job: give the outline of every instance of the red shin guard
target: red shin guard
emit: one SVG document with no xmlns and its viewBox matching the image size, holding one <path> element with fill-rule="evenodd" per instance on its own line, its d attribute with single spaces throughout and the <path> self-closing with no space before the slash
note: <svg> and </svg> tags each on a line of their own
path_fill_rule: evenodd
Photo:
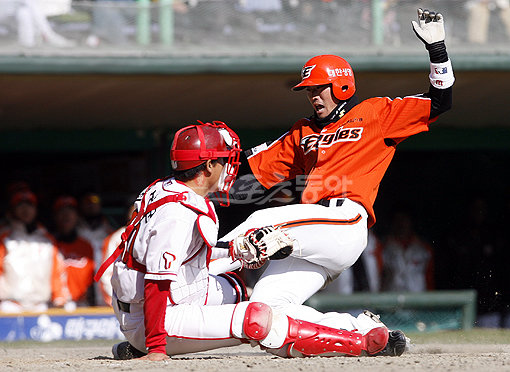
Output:
<svg viewBox="0 0 510 372">
<path fill-rule="evenodd" d="M 320 355 L 327 356 L 342 355 L 357 356 L 361 355 L 363 351 L 370 355 L 374 354 L 382 350 L 387 345 L 389 335 L 386 327 L 382 327 L 374 328 L 365 335 L 355 332 L 332 328 L 300 320 L 289 318 L 289 330 L 285 344 L 289 344 L 287 348 L 287 354 L 292 357 L 299 356 L 316 356 Z"/>
</svg>

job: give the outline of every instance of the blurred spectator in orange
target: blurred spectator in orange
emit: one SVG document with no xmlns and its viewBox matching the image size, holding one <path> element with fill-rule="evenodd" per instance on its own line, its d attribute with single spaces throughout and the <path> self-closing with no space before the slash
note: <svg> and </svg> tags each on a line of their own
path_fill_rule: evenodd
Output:
<svg viewBox="0 0 510 372">
<path fill-rule="evenodd" d="M 127 226 L 122 226 L 110 235 L 104 240 L 102 252 L 103 256 L 102 262 L 106 261 L 112 254 L 121 242 L 121 236 Z M 111 298 L 112 290 L 111 279 L 113 272 L 113 264 L 106 269 L 99 282 L 101 292 L 103 297 L 103 301 L 110 306 L 112 303 Z M 130 221 L 135 210 L 134 203 L 128 210 L 126 223 Z"/>
<path fill-rule="evenodd" d="M 55 202 L 53 207 L 55 224 L 55 237 L 57 240 L 57 245 L 64 258 L 67 274 L 67 283 L 73 301 L 79 306 L 86 306 L 94 304 L 92 299 L 87 294 L 92 285 L 95 266 L 92 246 L 88 241 L 78 235 L 77 231 L 78 217 L 78 204 L 76 199 L 70 196 L 60 196 Z"/>
<path fill-rule="evenodd" d="M 57 248 L 53 237 L 37 221 L 37 197 L 30 191 L 18 191 L 12 195 L 9 203 L 11 219 L 9 229 L 0 236 L 0 311 L 5 312 L 38 311 L 45 311 L 51 305 L 60 307 L 70 303 L 70 297 L 66 282 L 66 273 L 63 259 Z"/>
<path fill-rule="evenodd" d="M 100 196 L 95 193 L 87 193 L 81 197 L 79 205 L 80 218 L 77 230 L 79 235 L 88 241 L 93 247 L 94 254 L 95 270 L 102 264 L 102 252 L 103 242 L 106 237 L 114 231 L 102 212 L 102 204 Z M 105 305 L 101 292 L 98 285 L 95 285 L 95 305 Z"/>
<path fill-rule="evenodd" d="M 388 291 L 420 292 L 434 289 L 434 265 L 433 252 L 429 244 L 416 235 L 410 213 L 404 210 L 399 210 L 393 215 L 391 230 L 389 235 L 385 240 L 382 251 L 383 263 L 382 289 Z"/>
</svg>

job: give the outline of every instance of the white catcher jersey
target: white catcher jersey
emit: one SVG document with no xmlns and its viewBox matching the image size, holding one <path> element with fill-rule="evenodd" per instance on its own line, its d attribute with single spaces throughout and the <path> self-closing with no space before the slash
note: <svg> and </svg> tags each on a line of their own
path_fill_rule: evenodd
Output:
<svg viewBox="0 0 510 372">
<path fill-rule="evenodd" d="M 129 268 L 121 257 L 114 264 L 112 283 L 113 290 L 119 300 L 130 303 L 138 303 L 144 299 L 144 279 L 155 280 L 171 280 L 169 304 L 206 304 L 208 284 L 208 263 L 212 246 L 216 244 L 218 229 L 217 215 L 211 202 L 196 193 L 184 184 L 171 178 L 154 183 L 142 192 L 135 203 L 138 213 L 148 210 L 151 205 L 170 195 L 182 195 L 182 201 L 165 203 L 143 216 L 128 238 L 124 255 L 130 254 L 135 261 L 145 267 L 145 272 Z M 145 200 L 144 207 L 141 211 L 143 197 Z"/>
</svg>

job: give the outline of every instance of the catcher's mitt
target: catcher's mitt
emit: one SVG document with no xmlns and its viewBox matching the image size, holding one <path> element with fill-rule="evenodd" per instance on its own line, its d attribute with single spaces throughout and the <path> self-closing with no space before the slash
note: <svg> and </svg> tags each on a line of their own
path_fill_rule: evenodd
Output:
<svg viewBox="0 0 510 372">
<path fill-rule="evenodd" d="M 277 260 L 288 257 L 293 252 L 293 240 L 283 231 L 272 226 L 267 226 L 261 228 L 250 230 L 246 233 L 235 238 L 231 243 L 231 255 L 233 258 L 240 259 L 244 267 L 251 269 L 255 269 L 260 267 L 269 259 Z"/>
</svg>

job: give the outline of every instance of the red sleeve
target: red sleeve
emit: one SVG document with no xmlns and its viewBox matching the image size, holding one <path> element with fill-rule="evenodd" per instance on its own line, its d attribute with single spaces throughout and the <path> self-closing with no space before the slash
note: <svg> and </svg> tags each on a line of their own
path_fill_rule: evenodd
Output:
<svg viewBox="0 0 510 372">
<path fill-rule="evenodd" d="M 303 125 L 298 121 L 291 130 L 272 143 L 261 145 L 249 150 L 248 162 L 253 173 L 257 179 L 264 187 L 268 189 L 281 182 L 293 179 L 298 175 L 304 174 L 304 161 L 302 152 L 299 145 L 300 137 L 299 129 Z"/>
<path fill-rule="evenodd" d="M 160 353 L 166 353 L 166 340 L 167 334 L 165 328 L 165 319 L 167 300 L 169 296 L 170 284 L 170 280 L 147 280 L 146 278 L 144 288 L 145 301 L 144 304 L 144 319 L 146 343 L 149 353 L 157 352 Z"/>
</svg>

